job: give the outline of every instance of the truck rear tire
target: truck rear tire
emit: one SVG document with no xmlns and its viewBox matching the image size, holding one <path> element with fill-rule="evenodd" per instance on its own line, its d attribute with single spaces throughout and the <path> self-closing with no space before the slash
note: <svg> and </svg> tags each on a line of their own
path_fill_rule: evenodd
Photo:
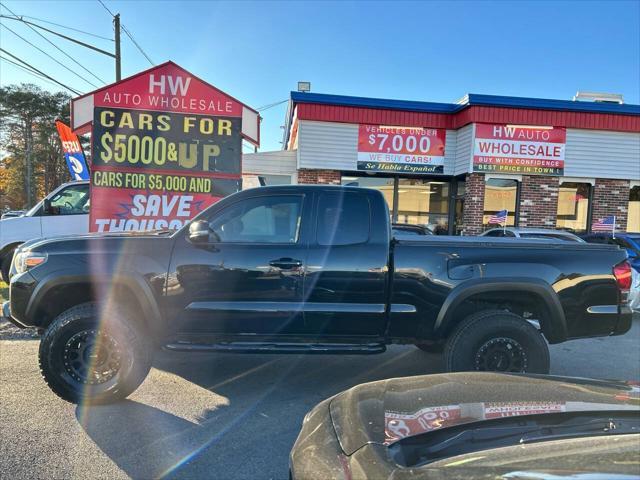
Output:
<svg viewBox="0 0 640 480">
<path fill-rule="evenodd" d="M 77 404 L 102 404 L 114 402 L 127 397 L 144 381 L 150 369 L 152 356 L 151 345 L 139 326 L 128 320 L 125 313 L 114 309 L 102 311 L 96 304 L 88 303 L 73 307 L 60 314 L 47 329 L 41 340 L 39 351 L 39 362 L 42 375 L 53 392 L 66 401 Z"/>
<path fill-rule="evenodd" d="M 492 310 L 485 310 L 473 314 L 463 320 L 456 328 L 446 342 L 444 353 L 445 367 L 447 371 L 496 371 L 545 374 L 549 372 L 550 362 L 548 346 L 541 333 L 523 318 L 508 311 Z"/>
</svg>

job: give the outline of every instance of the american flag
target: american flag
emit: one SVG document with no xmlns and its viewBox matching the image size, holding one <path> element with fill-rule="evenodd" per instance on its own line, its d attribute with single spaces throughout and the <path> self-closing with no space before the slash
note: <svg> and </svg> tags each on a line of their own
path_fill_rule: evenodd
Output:
<svg viewBox="0 0 640 480">
<path fill-rule="evenodd" d="M 615 227 L 615 216 L 608 216 L 608 217 L 600 219 L 592 225 L 592 230 L 595 232 L 603 232 L 614 231 Z"/>
<path fill-rule="evenodd" d="M 490 217 L 488 223 L 491 224 L 502 224 L 506 223 L 507 216 L 509 212 L 505 209 L 498 212 Z"/>
</svg>

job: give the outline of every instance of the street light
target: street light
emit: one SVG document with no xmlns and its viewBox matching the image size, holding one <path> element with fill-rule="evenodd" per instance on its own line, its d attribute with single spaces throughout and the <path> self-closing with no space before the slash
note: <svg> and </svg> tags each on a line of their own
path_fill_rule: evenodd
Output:
<svg viewBox="0 0 640 480">
<path fill-rule="evenodd" d="M 297 85 L 298 85 L 297 88 L 298 92 L 309 92 L 311 89 L 311 83 L 307 81 L 299 81 Z"/>
</svg>

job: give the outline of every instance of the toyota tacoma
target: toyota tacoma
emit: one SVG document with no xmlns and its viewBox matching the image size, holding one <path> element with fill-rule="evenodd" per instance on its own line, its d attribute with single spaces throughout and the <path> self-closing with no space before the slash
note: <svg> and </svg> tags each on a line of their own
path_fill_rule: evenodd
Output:
<svg viewBox="0 0 640 480">
<path fill-rule="evenodd" d="M 548 345 L 578 338 L 624 334 L 631 326 L 631 311 L 626 303 L 632 274 L 624 251 L 614 246 L 544 240 L 471 237 L 393 235 L 387 205 L 380 191 L 350 187 L 296 185 L 256 188 L 231 195 L 205 210 L 179 231 L 88 235 L 27 242 L 17 249 L 10 272 L 10 299 L 2 308 L 2 316 L 21 327 L 35 327 L 42 332 L 38 359 L 44 379 L 55 393 L 69 402 L 107 403 L 127 396 L 141 384 L 150 369 L 154 348 L 187 352 L 313 353 L 362 354 L 383 352 L 388 344 L 412 344 L 429 351 L 442 350 L 447 371 L 491 371 L 545 373 L 550 369 Z"/>
</svg>

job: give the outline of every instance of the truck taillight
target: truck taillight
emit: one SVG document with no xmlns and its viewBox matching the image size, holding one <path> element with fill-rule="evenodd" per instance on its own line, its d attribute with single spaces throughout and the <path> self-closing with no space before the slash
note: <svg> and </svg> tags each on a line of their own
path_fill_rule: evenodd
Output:
<svg viewBox="0 0 640 480">
<path fill-rule="evenodd" d="M 613 267 L 613 273 L 615 277 L 617 285 L 621 293 L 621 296 L 624 302 L 627 297 L 631 287 L 632 279 L 631 265 L 626 261 L 624 261 Z"/>
</svg>

